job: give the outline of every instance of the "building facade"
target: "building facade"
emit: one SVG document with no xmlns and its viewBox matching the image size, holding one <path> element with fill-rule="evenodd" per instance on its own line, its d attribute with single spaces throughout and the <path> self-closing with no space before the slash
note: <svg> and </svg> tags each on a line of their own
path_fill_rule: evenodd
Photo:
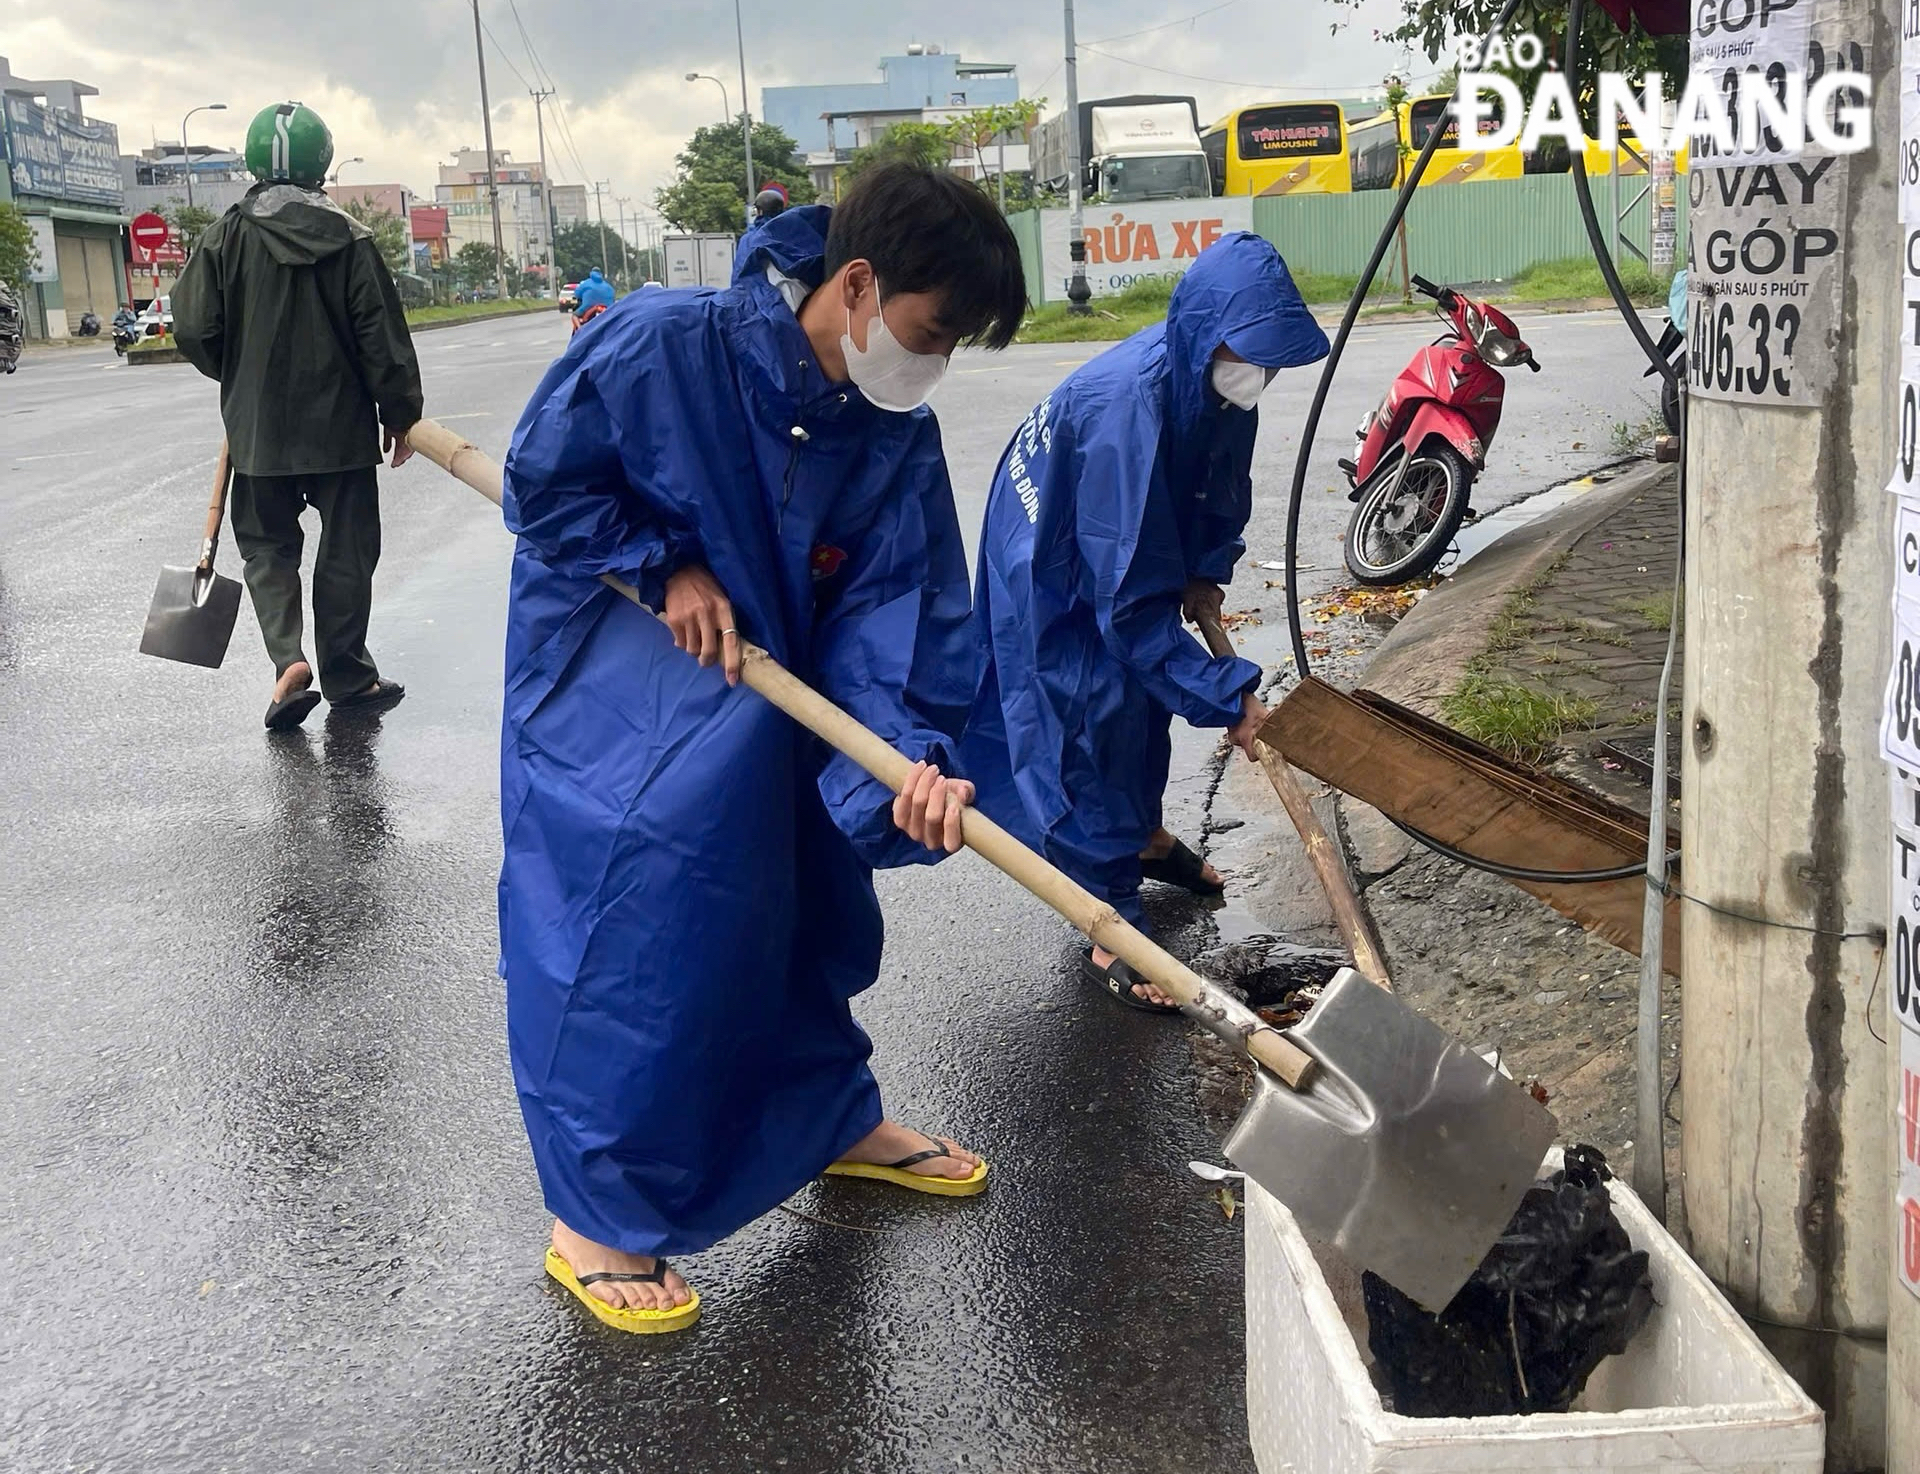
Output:
<svg viewBox="0 0 1920 1474">
<path fill-rule="evenodd" d="M 544 267 L 551 244 L 552 214 L 559 214 L 561 227 L 569 223 L 565 211 L 578 203 L 580 218 L 585 218 L 584 186 L 549 186 L 538 163 L 516 163 L 505 150 L 494 150 L 502 245 L 507 261 L 522 270 Z M 471 242 L 494 245 L 492 208 L 487 185 L 486 150 L 460 148 L 450 164 L 440 165 L 434 205 L 447 211 L 447 246 L 452 255 Z"/>
<path fill-rule="evenodd" d="M 815 186 L 826 200 L 837 198 L 837 175 L 856 149 L 870 144 L 898 123 L 943 123 L 980 108 L 1013 103 L 1021 97 L 1016 67 L 1005 63 L 972 63 L 935 45 L 911 45 L 904 55 L 881 57 L 879 81 L 765 88 L 761 93 L 761 117 L 794 138 Z M 1015 134 L 988 147 L 983 161 L 970 149 L 956 147 L 950 166 L 967 177 L 990 177 L 1003 168 L 1012 175 L 1028 168 L 1026 141 Z"/>
<path fill-rule="evenodd" d="M 31 335 L 65 338 L 89 310 L 105 322 L 128 296 L 124 232 L 127 221 L 116 125 L 84 116 L 84 98 L 97 95 L 97 89 L 71 79 L 36 81 L 13 74 L 6 57 L 0 56 L 0 199 L 13 202 L 27 218 L 39 251 L 23 302 Z"/>
</svg>

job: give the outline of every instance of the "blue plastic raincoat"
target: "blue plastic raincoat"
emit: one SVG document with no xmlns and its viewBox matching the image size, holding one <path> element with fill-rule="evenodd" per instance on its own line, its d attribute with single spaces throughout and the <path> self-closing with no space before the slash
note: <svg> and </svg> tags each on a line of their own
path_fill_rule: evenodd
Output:
<svg viewBox="0 0 1920 1474">
<path fill-rule="evenodd" d="M 699 560 L 729 593 L 740 632 L 912 757 L 928 757 L 946 770 L 973 689 L 966 570 L 937 423 L 929 412 L 882 413 L 849 387 L 829 384 L 766 265 L 811 287 L 820 283 L 828 209 L 792 210 L 757 231 L 755 252 L 730 290 L 659 290 L 628 295 L 549 370 L 519 422 L 506 468 L 505 521 L 515 533 L 503 722 L 500 922 L 512 1065 L 547 1205 L 563 1222 L 594 1240 L 639 1254 L 696 1252 L 781 1202 L 881 1121 L 881 1102 L 848 1000 L 876 980 L 883 933 L 869 868 L 935 859 L 891 825 L 891 793 L 754 694 L 675 649 L 665 624 L 595 580 L 612 571 L 657 607 L 673 571 Z"/>
<path fill-rule="evenodd" d="M 579 282 L 576 289 L 577 312 L 583 312 L 593 306 L 611 307 L 616 299 L 615 288 L 603 277 L 599 268 L 592 268 L 588 277 Z"/>
<path fill-rule="evenodd" d="M 1144 330 L 1074 371 L 1024 422 L 1003 454 L 989 494 L 975 590 L 975 619 L 983 666 L 962 757 L 983 809 L 1139 925 L 1140 853 L 1159 824 L 1170 759 L 1171 714 L 1203 727 L 1232 727 L 1261 671 L 1245 659 L 1214 659 L 1182 623 L 1182 594 L 1190 578 L 1226 584 L 1244 548 L 1257 413 L 1226 406 L 1208 382 L 1212 355 L 1223 342 L 1255 365 L 1280 369 L 1324 358 L 1329 347 L 1273 247 L 1254 235 L 1236 232 L 1204 251 L 1176 287 L 1166 322 Z"/>
</svg>

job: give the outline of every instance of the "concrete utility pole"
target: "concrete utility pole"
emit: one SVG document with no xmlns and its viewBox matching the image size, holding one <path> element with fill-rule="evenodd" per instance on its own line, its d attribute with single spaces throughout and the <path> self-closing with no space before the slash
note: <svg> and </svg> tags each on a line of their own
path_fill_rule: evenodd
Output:
<svg viewBox="0 0 1920 1474">
<path fill-rule="evenodd" d="M 743 215 L 743 227 L 750 227 L 753 220 L 752 202 L 757 192 L 751 141 L 752 118 L 744 52 L 744 32 L 741 17 L 740 0 L 735 0 L 736 26 L 740 73 L 742 104 L 741 119 L 743 130 L 746 176 L 746 203 Z"/>
<path fill-rule="evenodd" d="M 621 275 L 626 287 L 630 290 L 632 286 L 631 270 L 629 263 L 626 218 L 626 208 L 631 202 L 631 197 L 616 197 L 619 208 L 618 218 L 621 248 L 622 270 Z"/>
<path fill-rule="evenodd" d="M 1791 371 L 1806 383 L 1830 373 L 1823 404 L 1736 402 L 1697 385 L 1689 400 L 1682 782 L 1684 1209 L 1689 1249 L 1799 1383 L 1827 1410 L 1830 1474 L 1920 1468 L 1920 1300 L 1890 1284 L 1893 1177 L 1889 1075 L 1898 1068 L 1899 1028 L 1887 1011 L 1898 960 L 1887 956 L 1889 801 L 1876 727 L 1888 663 L 1893 499 L 1883 492 L 1896 441 L 1903 297 L 1895 209 L 1901 0 L 1838 0 L 1815 17 L 1816 31 L 1872 39 L 1873 147 L 1830 162 L 1834 176 L 1821 208 L 1804 208 L 1789 165 L 1770 166 L 1792 195 L 1793 225 L 1836 231 L 1831 310 L 1795 299 L 1809 320 Z M 1751 349 L 1756 302 L 1716 304 L 1693 295 L 1688 326 L 1728 350 L 1734 394 L 1747 379 L 1763 398 L 1771 378 Z M 1692 165 L 1691 284 L 1700 290 L 1714 253 L 1709 234 L 1734 221 L 1738 241 L 1768 223 L 1765 198 L 1750 215 L 1725 213 L 1697 151 Z"/>
<path fill-rule="evenodd" d="M 548 290 L 557 293 L 557 285 L 554 280 L 553 238 L 555 233 L 554 213 L 551 206 L 550 189 L 544 144 L 543 106 L 545 100 L 555 95 L 554 89 L 530 89 L 530 95 L 535 102 L 540 177 L 538 187 L 542 220 L 542 236 L 545 243 L 544 257 Z"/>
<path fill-rule="evenodd" d="M 503 301 L 506 297 L 505 258 L 498 189 L 498 184 L 485 68 L 483 32 L 478 0 L 472 0 L 480 90 L 483 115 L 483 129 L 487 171 L 487 187 L 490 204 L 496 263 L 496 283 L 498 295 Z"/>
<path fill-rule="evenodd" d="M 605 232 L 604 211 L 601 195 L 603 188 L 611 187 L 608 182 L 602 181 L 593 183 L 596 212 L 598 222 L 603 276 L 611 276 Z"/>
<path fill-rule="evenodd" d="M 1090 315 L 1091 292 L 1086 280 L 1082 192 L 1083 158 L 1079 122 L 1073 0 L 1063 0 L 1065 101 L 1068 137 L 1069 189 L 1069 245 L 1071 272 L 1068 290 L 1069 314 L 1079 316 Z"/>
</svg>

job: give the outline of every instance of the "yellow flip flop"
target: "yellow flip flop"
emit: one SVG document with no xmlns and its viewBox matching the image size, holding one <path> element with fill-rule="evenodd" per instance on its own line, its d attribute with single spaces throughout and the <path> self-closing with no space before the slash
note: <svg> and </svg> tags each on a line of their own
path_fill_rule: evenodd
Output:
<svg viewBox="0 0 1920 1474">
<path fill-rule="evenodd" d="M 613 1306 L 590 1294 L 587 1287 L 598 1282 L 636 1282 L 663 1283 L 668 1261 L 656 1256 L 655 1269 L 647 1274 L 603 1272 L 578 1277 L 564 1258 L 550 1245 L 545 1256 L 545 1272 L 563 1286 L 600 1321 L 620 1331 L 639 1334 L 672 1332 L 690 1327 L 699 1318 L 700 1300 L 697 1292 L 689 1291 L 692 1297 L 687 1304 L 668 1309 L 635 1309 Z"/>
<path fill-rule="evenodd" d="M 983 1159 L 968 1177 L 956 1179 L 914 1173 L 906 1169 L 919 1162 L 953 1155 L 944 1143 L 936 1142 L 932 1148 L 908 1156 L 890 1164 L 873 1164 L 838 1161 L 825 1168 L 826 1174 L 880 1181 L 923 1193 L 944 1196 L 969 1197 L 984 1191 L 987 1184 L 988 1165 Z"/>
</svg>

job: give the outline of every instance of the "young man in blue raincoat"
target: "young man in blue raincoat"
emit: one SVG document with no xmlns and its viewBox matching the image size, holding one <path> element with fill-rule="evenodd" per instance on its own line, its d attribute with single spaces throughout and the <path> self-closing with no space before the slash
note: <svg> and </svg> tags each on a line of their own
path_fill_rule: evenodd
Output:
<svg viewBox="0 0 1920 1474">
<path fill-rule="evenodd" d="M 1017 243 L 984 193 L 947 173 L 895 165 L 869 173 L 837 208 L 793 208 L 745 237 L 731 289 L 631 293 L 549 370 L 517 427 L 506 469 L 506 523 L 520 538 L 513 566 L 503 730 L 500 919 L 512 1065 L 546 1201 L 556 1217 L 546 1268 L 599 1318 L 628 1331 L 673 1330 L 694 1320 L 699 1300 L 662 1256 L 697 1252 L 766 1212 L 825 1170 L 956 1196 L 982 1189 L 987 1167 L 969 1151 L 886 1120 L 849 999 L 876 981 L 883 935 L 870 869 L 933 860 L 957 848 L 970 785 L 948 776 L 974 682 L 965 562 L 937 422 L 921 405 L 960 341 L 1005 346 L 1025 309 Z M 741 639 L 752 640 L 919 763 L 899 798 L 736 682 Z M 596 581 L 604 571 L 635 585 L 664 622 Z"/>
<path fill-rule="evenodd" d="M 1236 232 L 1202 252 L 1173 292 L 1167 318 L 1078 368 L 1029 415 L 1004 453 L 991 487 L 979 558 L 974 616 L 984 659 L 962 763 L 981 790 L 980 806 L 1137 925 L 1145 925 L 1139 893 L 1143 876 L 1208 894 L 1221 889 L 1220 877 L 1160 826 L 1173 714 L 1196 726 L 1225 728 L 1250 757 L 1265 712 L 1255 693 L 1262 671 L 1242 658 L 1213 658 L 1182 622 L 1205 610 L 1217 617 L 1251 510 L 1250 465 L 1257 426 L 1256 399 L 1278 369 L 1318 361 L 1329 347 L 1273 247 L 1254 235 Z M 1172 1002 L 1108 953 L 1095 948 L 1082 964 L 1090 979 L 1124 1003 L 1160 1011 Z"/>
</svg>

